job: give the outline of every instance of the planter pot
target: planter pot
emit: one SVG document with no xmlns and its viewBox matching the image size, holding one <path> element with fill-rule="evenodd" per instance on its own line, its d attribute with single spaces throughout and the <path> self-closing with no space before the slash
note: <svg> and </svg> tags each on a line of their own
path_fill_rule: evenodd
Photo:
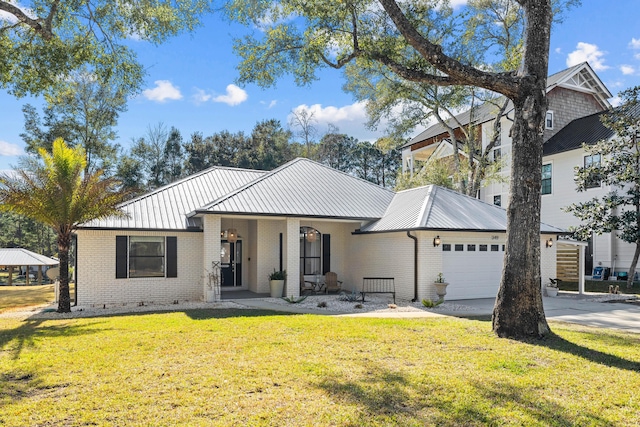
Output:
<svg viewBox="0 0 640 427">
<path fill-rule="evenodd" d="M 434 285 L 436 289 L 436 292 L 440 300 L 444 300 L 444 296 L 446 295 L 446 288 L 448 285 L 448 283 L 442 282 L 436 282 L 432 285 Z"/>
<path fill-rule="evenodd" d="M 556 297 L 558 294 L 558 288 L 554 287 L 546 287 L 547 295 L 547 296 L 552 297 Z"/>
<path fill-rule="evenodd" d="M 205 302 L 215 302 L 215 291 L 206 289 L 205 292 Z"/>
<path fill-rule="evenodd" d="M 270 296 L 274 298 L 278 298 L 282 297 L 283 293 L 284 284 L 285 280 L 272 280 L 268 283 L 270 283 Z"/>
</svg>

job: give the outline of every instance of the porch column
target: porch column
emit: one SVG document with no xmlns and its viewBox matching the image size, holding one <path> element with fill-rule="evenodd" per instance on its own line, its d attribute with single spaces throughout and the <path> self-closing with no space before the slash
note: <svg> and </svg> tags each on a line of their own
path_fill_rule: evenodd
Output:
<svg viewBox="0 0 640 427">
<path fill-rule="evenodd" d="M 585 290 L 585 271 L 584 273 L 585 265 L 585 245 L 578 245 L 579 253 L 579 263 L 578 267 L 579 271 L 579 281 L 578 283 L 579 287 L 578 291 L 580 295 L 584 294 Z"/>
<path fill-rule="evenodd" d="M 299 276 L 300 268 L 300 243 L 299 239 L 300 231 L 300 222 L 298 218 L 287 218 L 286 223 L 284 266 L 287 272 L 287 279 L 285 285 L 285 290 L 284 295 L 289 296 L 300 297 L 300 292 Z"/>
<path fill-rule="evenodd" d="M 203 265 L 202 275 L 203 281 L 203 291 L 204 299 L 207 303 L 221 300 L 220 289 L 221 274 L 220 265 L 220 243 L 221 217 L 218 215 L 203 215 Z M 217 275 L 218 280 L 216 285 L 214 276 L 209 275 Z M 214 269 L 214 263 L 218 267 Z"/>
</svg>

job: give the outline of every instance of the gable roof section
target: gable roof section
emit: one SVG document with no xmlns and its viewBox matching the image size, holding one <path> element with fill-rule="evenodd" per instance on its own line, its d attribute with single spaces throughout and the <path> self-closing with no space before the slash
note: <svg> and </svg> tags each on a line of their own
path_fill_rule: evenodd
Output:
<svg viewBox="0 0 640 427">
<path fill-rule="evenodd" d="M 357 233 L 396 232 L 400 231 L 421 230 L 456 231 L 477 231 L 481 232 L 500 231 L 506 231 L 506 211 L 499 207 L 445 188 L 433 185 L 398 192 L 385 213 L 384 217 L 361 228 Z M 541 224 L 541 233 L 563 233 L 564 230 L 548 225 Z"/>
<path fill-rule="evenodd" d="M 587 62 L 584 62 L 549 76 L 547 80 L 547 93 L 557 86 L 589 93 L 595 96 L 603 106 L 603 108 L 611 107 L 607 100 L 613 96 Z M 492 102 L 486 102 L 473 109 L 473 117 L 471 117 L 471 109 L 464 112 L 456 116 L 461 125 L 465 126 L 471 123 L 475 123 L 479 124 L 494 119 L 499 109 L 498 105 L 503 101 L 504 97 L 500 97 Z M 425 140 L 442 134 L 446 132 L 446 128 L 440 124 L 438 122 L 413 138 L 401 148 L 406 148 Z M 446 121 L 453 128 L 459 127 L 453 118 Z M 509 104 L 505 110 L 505 115 L 513 110 L 513 104 L 509 100 Z"/>
<path fill-rule="evenodd" d="M 121 205 L 122 210 L 129 215 L 129 218 L 122 218 L 112 217 L 90 221 L 82 225 L 81 228 L 108 229 L 146 229 L 169 230 L 181 230 L 189 228 L 187 222 L 187 214 L 195 209 L 221 197 L 267 173 L 263 171 L 241 169 L 222 167 L 213 167 L 170 184 L 127 202 Z"/>
<path fill-rule="evenodd" d="M 47 266 L 58 265 L 59 261 L 49 257 L 35 253 L 23 248 L 0 248 L 0 266 Z"/>
<path fill-rule="evenodd" d="M 252 182 L 209 204 L 195 210 L 191 215 L 202 213 L 219 213 L 251 215 L 291 216 L 354 219 L 364 220 L 381 218 L 395 193 L 368 181 L 354 177 L 321 164 L 304 158 L 298 158 L 264 175 Z"/>
<path fill-rule="evenodd" d="M 583 144 L 592 145 L 601 140 L 611 138 L 615 132 L 608 128 L 601 122 L 601 117 L 604 112 L 594 114 L 576 119 L 571 122 L 546 141 L 543 147 L 543 156 L 551 155 L 581 148 Z"/>
</svg>

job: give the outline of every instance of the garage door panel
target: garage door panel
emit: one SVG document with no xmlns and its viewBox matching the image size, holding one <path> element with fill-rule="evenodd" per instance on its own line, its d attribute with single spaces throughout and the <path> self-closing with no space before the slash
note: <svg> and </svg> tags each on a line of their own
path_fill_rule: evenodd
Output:
<svg viewBox="0 0 640 427">
<path fill-rule="evenodd" d="M 468 246 L 465 242 L 463 251 L 443 251 L 443 275 L 448 283 L 446 299 L 451 300 L 481 298 L 491 298 L 496 296 L 500 281 L 504 254 L 501 250 L 497 251 L 478 251 L 480 245 L 476 244 L 476 251 L 468 251 Z M 487 243 L 489 250 L 494 243 Z M 452 249 L 456 246 L 452 245 Z"/>
</svg>

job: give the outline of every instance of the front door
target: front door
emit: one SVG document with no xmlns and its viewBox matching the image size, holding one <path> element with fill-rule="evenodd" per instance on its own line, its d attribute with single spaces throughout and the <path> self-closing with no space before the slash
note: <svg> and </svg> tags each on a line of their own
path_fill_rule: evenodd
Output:
<svg viewBox="0 0 640 427">
<path fill-rule="evenodd" d="M 221 243 L 221 260 L 222 286 L 227 287 L 232 287 L 241 286 L 242 282 L 241 277 L 242 267 L 241 269 L 242 255 L 242 242 L 239 240 L 233 243 L 223 240 Z"/>
</svg>

